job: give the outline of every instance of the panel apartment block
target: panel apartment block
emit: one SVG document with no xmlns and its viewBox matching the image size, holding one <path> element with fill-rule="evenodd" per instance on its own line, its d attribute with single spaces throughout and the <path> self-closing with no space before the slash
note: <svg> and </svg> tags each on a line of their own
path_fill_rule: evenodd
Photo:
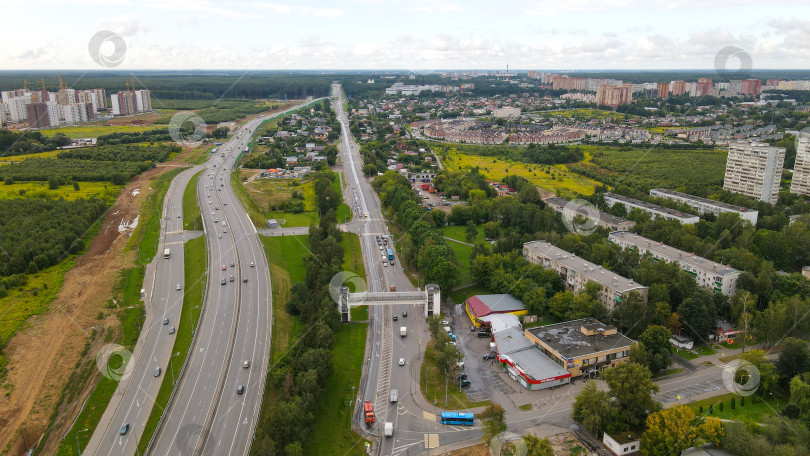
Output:
<svg viewBox="0 0 810 456">
<path fill-rule="evenodd" d="M 639 209 L 649 214 L 654 219 L 659 217 L 670 220 L 676 220 L 683 224 L 695 224 L 700 220 L 699 216 L 686 213 L 639 200 L 608 192 L 604 194 L 605 202 L 611 207 L 615 204 L 620 203 L 624 205 L 628 212 L 635 208 Z"/>
<path fill-rule="evenodd" d="M 785 148 L 772 147 L 764 143 L 752 142 L 750 143 L 731 143 L 729 148 L 723 188 L 729 191 L 749 196 L 774 205 L 777 201 L 780 182 L 785 156 Z"/>
<path fill-rule="evenodd" d="M 716 216 L 722 213 L 736 213 L 742 220 L 747 220 L 756 226 L 758 215 L 758 211 L 741 206 L 737 206 L 683 193 L 667 189 L 663 189 L 659 188 L 650 190 L 650 196 L 664 198 L 680 202 L 686 204 L 695 209 L 698 213 L 703 214 L 711 213 Z M 615 230 L 619 232 L 625 230 Z"/>
</svg>

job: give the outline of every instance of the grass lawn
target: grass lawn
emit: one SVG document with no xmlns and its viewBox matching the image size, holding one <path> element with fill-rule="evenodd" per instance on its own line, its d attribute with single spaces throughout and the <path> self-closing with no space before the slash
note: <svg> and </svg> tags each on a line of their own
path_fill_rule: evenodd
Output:
<svg viewBox="0 0 810 456">
<path fill-rule="evenodd" d="M 485 242 L 485 236 L 483 232 L 483 227 L 480 225 L 476 226 L 477 232 L 476 238 L 471 242 L 466 240 L 466 226 L 447 225 L 441 228 L 444 236 L 462 242 L 474 244 L 477 242 Z"/>
<path fill-rule="evenodd" d="M 440 408 L 447 410 L 460 410 L 487 405 L 490 401 L 485 401 L 473 403 L 464 391 L 459 391 L 459 388 L 451 382 L 447 387 L 447 403 L 445 407 L 445 378 L 442 371 L 441 374 L 437 365 L 435 346 L 436 341 L 432 339 L 426 346 L 425 356 L 420 371 L 420 388 L 423 395 L 427 400 Z M 427 385 L 425 378 L 427 374 Z"/>
<path fill-rule="evenodd" d="M 694 349 L 701 355 L 699 356 L 706 356 L 716 354 L 717 352 L 715 349 L 710 346 L 705 345 L 701 345 Z"/>
<path fill-rule="evenodd" d="M 148 264 L 156 254 L 159 241 L 160 220 L 163 202 L 171 181 L 183 169 L 175 169 L 160 176 L 151 182 L 151 186 L 155 191 L 144 201 L 139 218 L 139 224 L 135 229 L 128 243 L 129 249 L 139 249 L 139 260 L 138 264 Z"/>
<path fill-rule="evenodd" d="M 296 338 L 303 329 L 304 325 L 300 318 L 291 315 L 285 310 L 291 286 L 295 283 L 304 281 L 305 275 L 303 259 L 308 252 L 308 235 L 296 236 L 272 237 L 260 236 L 270 265 L 273 304 L 272 308 L 273 316 L 273 326 L 271 344 L 270 362 L 271 366 L 279 360 L 287 350 L 290 341 Z"/>
<path fill-rule="evenodd" d="M 745 397 L 745 405 L 741 407 L 740 403 L 741 397 L 732 393 L 727 393 L 707 399 L 690 403 L 689 406 L 694 410 L 696 414 L 700 414 L 700 407 L 703 406 L 703 416 L 712 416 L 720 418 L 733 420 L 745 417 L 756 422 L 760 422 L 765 416 L 776 416 L 789 401 L 784 398 L 771 396 L 768 400 L 759 403 L 755 403 L 753 396 Z M 736 400 L 736 407 L 732 410 L 730 402 L 733 396 Z M 709 415 L 709 406 L 713 404 L 713 412 Z M 723 404 L 723 411 L 718 410 L 721 403 Z"/>
<path fill-rule="evenodd" d="M 701 355 L 699 355 L 692 351 L 678 348 L 675 351 L 676 354 L 686 359 L 690 360 L 698 358 Z"/>
<path fill-rule="evenodd" d="M 454 251 L 459 267 L 459 279 L 458 286 L 465 286 L 473 283 L 474 281 L 470 271 L 470 256 L 474 247 L 450 240 L 447 240 L 447 245 Z"/>
<path fill-rule="evenodd" d="M 345 252 L 344 254 L 343 269 L 347 271 L 352 271 L 354 272 L 365 280 L 366 275 L 364 266 L 364 262 L 359 237 L 357 234 L 351 233 L 343 233 L 341 243 Z M 362 290 L 352 290 L 355 291 L 364 291 Z"/>
<path fill-rule="evenodd" d="M 313 224 L 319 224 L 319 218 L 317 212 L 313 211 L 296 214 L 278 211 L 274 211 L 265 214 L 266 219 L 276 219 L 282 227 L 307 227 Z"/>
<path fill-rule="evenodd" d="M 180 321 L 175 323 L 177 329 L 173 346 L 171 367 L 164 372 L 160 389 L 151 412 L 139 441 L 139 447 L 141 454 L 143 454 L 155 430 L 174 387 L 173 381 L 179 373 L 189 351 L 193 335 L 192 330 L 192 320 L 196 326 L 200 314 L 207 277 L 206 272 L 206 265 L 207 261 L 205 237 L 200 237 L 186 242 L 184 249 L 184 264 L 185 270 L 183 307 L 181 313 Z"/>
<path fill-rule="evenodd" d="M 519 161 L 507 160 L 492 157 L 473 155 L 467 155 L 455 152 L 451 149 L 446 158 L 441 161 L 448 170 L 454 170 L 472 167 L 478 167 L 480 172 L 489 179 L 499 180 L 508 175 L 516 175 L 524 177 L 535 185 L 554 192 L 561 196 L 592 195 L 599 182 L 579 175 L 572 172 L 564 165 L 544 165 L 525 163 Z"/>
<path fill-rule="evenodd" d="M 342 324 L 334 333 L 335 340 L 333 353 L 334 365 L 334 372 L 327 381 L 318 406 L 314 413 L 316 418 L 312 428 L 318 432 L 304 443 L 304 454 L 321 455 L 366 455 L 365 444 L 366 440 L 351 430 L 351 418 L 353 411 L 354 398 L 352 388 L 359 383 L 365 347 L 367 324 Z"/>
<path fill-rule="evenodd" d="M 73 139 L 82 138 L 98 137 L 115 133 L 131 133 L 140 132 L 162 128 L 166 128 L 165 125 L 142 126 L 120 125 L 110 125 L 90 124 L 92 125 L 71 126 L 67 127 L 44 129 L 39 131 L 45 136 L 52 136 L 58 133 L 61 133 Z"/>
<path fill-rule="evenodd" d="M 10 185 L 0 185 L 0 200 L 5 199 L 28 198 L 44 198 L 57 199 L 62 198 L 69 201 L 78 199 L 89 198 L 96 198 L 103 199 L 108 205 L 113 203 L 118 195 L 122 187 L 111 183 L 103 182 L 79 182 L 79 190 L 75 190 L 73 185 L 65 185 L 61 186 L 57 189 L 50 189 L 48 182 L 32 181 L 26 182 L 16 182 Z"/>
<path fill-rule="evenodd" d="M 200 175 L 203 172 L 201 171 L 192 177 L 184 191 L 183 200 L 183 226 L 185 230 L 202 230 L 202 225 L 201 214 L 197 197 L 197 186 Z"/>
<path fill-rule="evenodd" d="M 450 297 L 455 304 L 463 303 L 465 301 L 470 297 L 479 294 L 491 294 L 491 291 L 482 286 L 476 285 L 471 286 L 467 287 L 450 292 Z"/>
<path fill-rule="evenodd" d="M 117 341 L 112 340 L 113 332 L 105 333 L 105 339 L 109 342 L 116 342 L 128 348 L 133 349 L 138 337 L 143 314 L 143 304 L 140 300 L 140 290 L 142 286 L 144 274 L 144 267 L 136 267 L 121 271 L 121 277 L 113 291 L 117 301 L 117 308 L 122 310 L 118 315 L 121 322 L 121 332 Z M 76 438 L 78 430 L 78 442 L 81 448 L 85 448 L 93 433 L 118 385 L 117 381 L 101 376 L 98 383 L 89 396 L 75 422 L 63 438 L 57 451 L 56 456 L 77 456 Z M 78 393 L 91 373 L 96 367 L 95 362 L 74 371 L 68 384 L 62 394 L 73 394 Z M 113 369 L 119 369 L 123 360 L 120 356 L 111 356 L 109 367 Z M 81 431 L 88 428 L 87 432 Z"/>
</svg>

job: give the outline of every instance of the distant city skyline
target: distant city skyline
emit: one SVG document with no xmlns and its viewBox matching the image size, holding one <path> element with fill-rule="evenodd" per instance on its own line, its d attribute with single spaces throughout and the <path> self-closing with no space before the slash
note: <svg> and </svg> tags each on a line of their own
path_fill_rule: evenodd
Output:
<svg viewBox="0 0 810 456">
<path fill-rule="evenodd" d="M 437 69 L 506 69 L 583 70 L 661 70 L 712 69 L 718 52 L 726 46 L 736 46 L 751 56 L 753 69 L 810 69 L 810 19 L 810 4 L 796 0 L 756 1 L 706 0 L 696 3 L 679 0 L 622 0 L 611 2 L 576 0 L 564 2 L 517 0 L 506 6 L 492 2 L 447 0 L 348 0 L 337 2 L 318 0 L 285 1 L 101 0 L 37 0 L 4 5 L 4 17 L 27 20 L 6 20 L 0 54 L 6 70 L 106 69 L 91 58 L 87 47 L 95 33 L 106 29 L 120 36 L 127 48 L 116 70 L 241 69 L 252 70 L 333 69 L 398 69 L 428 72 Z M 113 52 L 109 42 L 102 47 L 102 54 Z M 731 58 L 729 69 L 740 63 Z"/>
</svg>

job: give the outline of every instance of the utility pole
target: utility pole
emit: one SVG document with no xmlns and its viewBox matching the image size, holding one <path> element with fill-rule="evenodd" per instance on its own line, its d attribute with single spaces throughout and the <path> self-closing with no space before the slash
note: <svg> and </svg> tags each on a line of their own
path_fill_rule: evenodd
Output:
<svg viewBox="0 0 810 456">
<path fill-rule="evenodd" d="M 81 450 L 79 444 L 78 437 L 81 432 L 85 432 L 89 430 L 90 429 L 84 429 L 76 432 L 76 439 L 78 455 L 81 456 Z"/>
<path fill-rule="evenodd" d="M 746 293 L 746 296 L 743 305 L 743 311 L 742 315 L 744 326 L 744 330 L 743 343 L 742 352 L 745 353 L 746 344 L 746 340 L 748 336 L 748 319 L 746 315 L 747 306 L 748 298 L 750 297 L 750 293 Z"/>
</svg>

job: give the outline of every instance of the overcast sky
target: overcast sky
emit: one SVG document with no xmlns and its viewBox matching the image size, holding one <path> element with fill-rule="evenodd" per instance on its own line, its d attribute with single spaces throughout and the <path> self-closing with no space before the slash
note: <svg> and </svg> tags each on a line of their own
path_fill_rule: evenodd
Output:
<svg viewBox="0 0 810 456">
<path fill-rule="evenodd" d="M 261 1 L 195 0 L 0 0 L 3 18 L 0 52 L 1 69 L 105 69 L 93 60 L 87 48 L 92 36 L 103 29 L 119 34 L 126 44 L 126 54 L 117 69 L 402 69 L 408 70 L 467 69 L 552 69 L 713 69 L 716 53 L 726 46 L 737 46 L 750 54 L 754 69 L 777 68 L 810 69 L 810 2 L 804 0 L 579 0 L 534 1 L 422 0 Z M 111 53 L 114 45 L 108 41 L 100 51 L 104 55 Z M 739 66 L 738 60 L 732 59 L 728 68 Z"/>
</svg>

